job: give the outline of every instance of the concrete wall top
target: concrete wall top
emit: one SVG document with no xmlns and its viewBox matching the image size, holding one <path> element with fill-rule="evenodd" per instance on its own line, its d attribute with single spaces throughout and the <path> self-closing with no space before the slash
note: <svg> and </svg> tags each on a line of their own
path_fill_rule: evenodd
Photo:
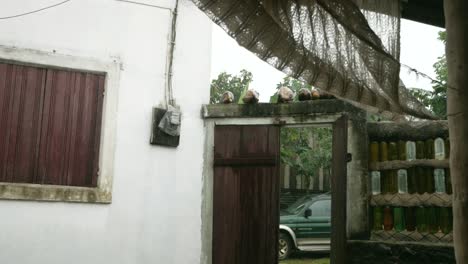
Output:
<svg viewBox="0 0 468 264">
<path fill-rule="evenodd" d="M 220 104 L 204 105 L 202 108 L 202 114 L 203 118 L 238 118 L 247 117 L 251 118 L 268 117 L 294 116 L 327 115 L 342 113 L 347 113 L 352 118 L 365 118 L 365 112 L 362 110 L 342 100 L 330 99 L 324 99 L 320 100 L 316 100 L 279 104 L 264 103 L 252 104 Z"/>
</svg>

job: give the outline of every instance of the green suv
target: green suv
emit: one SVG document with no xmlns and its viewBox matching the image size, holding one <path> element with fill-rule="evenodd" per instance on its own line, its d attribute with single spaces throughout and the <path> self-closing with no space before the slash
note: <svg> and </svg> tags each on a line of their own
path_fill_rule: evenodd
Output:
<svg viewBox="0 0 468 264">
<path fill-rule="evenodd" d="M 329 193 L 318 195 L 308 195 L 300 199 L 285 210 L 281 212 L 280 221 L 279 250 L 279 260 L 285 259 L 295 250 L 309 251 L 326 252 L 330 252 L 331 218 L 331 195 Z"/>
</svg>

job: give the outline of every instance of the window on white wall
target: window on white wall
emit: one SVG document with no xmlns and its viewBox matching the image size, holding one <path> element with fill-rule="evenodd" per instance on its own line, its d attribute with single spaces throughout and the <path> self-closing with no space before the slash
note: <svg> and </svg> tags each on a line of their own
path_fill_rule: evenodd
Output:
<svg viewBox="0 0 468 264">
<path fill-rule="evenodd" d="M 92 187 L 97 187 L 99 164 L 99 150 L 101 134 L 101 125 L 104 91 L 105 75 L 92 73 L 43 67 L 28 66 L 10 63 L 0 63 L 0 182 Z"/>
</svg>

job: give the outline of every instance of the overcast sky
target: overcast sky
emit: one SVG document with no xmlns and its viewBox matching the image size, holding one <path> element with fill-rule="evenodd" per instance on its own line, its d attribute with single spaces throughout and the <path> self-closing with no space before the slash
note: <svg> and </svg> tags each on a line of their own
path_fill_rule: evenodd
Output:
<svg viewBox="0 0 468 264">
<path fill-rule="evenodd" d="M 253 73 L 254 80 L 250 86 L 260 92 L 260 101 L 268 101 L 270 96 L 274 93 L 276 85 L 284 77 L 283 73 L 277 70 L 268 64 L 262 61 L 245 49 L 241 47 L 217 25 L 213 25 L 212 54 L 212 66 L 211 73 L 212 79 L 217 77 L 219 73 L 225 71 L 229 73 L 237 74 L 242 69 L 247 69 Z M 438 32 L 443 29 L 403 19 L 401 27 L 401 54 L 400 61 L 434 78 L 435 74 L 433 69 L 433 65 L 444 52 L 444 47 L 441 41 L 438 40 Z M 407 69 L 402 67 L 400 76 L 407 87 L 415 87 L 427 89 L 431 89 L 431 81 L 422 77 L 418 77 L 414 74 L 409 74 Z"/>
</svg>

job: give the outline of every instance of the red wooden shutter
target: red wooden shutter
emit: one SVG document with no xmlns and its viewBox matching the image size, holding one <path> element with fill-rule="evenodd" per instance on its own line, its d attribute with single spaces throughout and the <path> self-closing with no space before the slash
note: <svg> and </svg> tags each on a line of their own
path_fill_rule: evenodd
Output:
<svg viewBox="0 0 468 264">
<path fill-rule="evenodd" d="M 213 204 L 213 264 L 271 264 L 277 262 L 279 217 L 279 178 L 278 174 L 279 162 L 279 127 L 271 126 L 216 126 L 215 131 L 214 187 Z"/>
<path fill-rule="evenodd" d="M 97 182 L 100 136 L 105 76 L 96 74 L 76 72 L 64 70 L 45 69 L 40 67 L 25 66 L 5 63 L 0 64 L 0 181 L 5 182 L 84 186 L 96 186 Z"/>
<path fill-rule="evenodd" d="M 83 186 L 96 186 L 98 165 L 99 145 L 104 83 L 104 76 L 87 73 L 81 73 L 62 70 L 48 70 L 46 84 L 44 102 L 44 117 L 41 134 L 39 160 L 38 179 L 44 184 Z"/>
<path fill-rule="evenodd" d="M 0 63 L 0 181 L 5 182 L 28 183 L 33 183 L 37 159 L 38 142 L 41 123 L 41 113 L 46 70 L 38 68 L 25 66 Z"/>
</svg>

